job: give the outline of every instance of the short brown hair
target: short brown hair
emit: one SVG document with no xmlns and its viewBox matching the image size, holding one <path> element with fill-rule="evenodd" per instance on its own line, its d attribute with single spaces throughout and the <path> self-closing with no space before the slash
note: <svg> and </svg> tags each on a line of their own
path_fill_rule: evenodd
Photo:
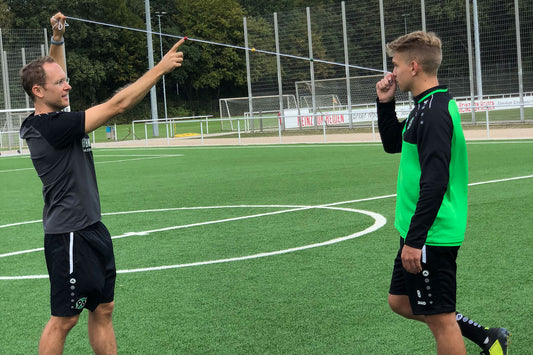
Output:
<svg viewBox="0 0 533 355">
<path fill-rule="evenodd" d="M 408 54 L 410 60 L 414 60 L 420 64 L 425 73 L 436 75 L 439 67 L 442 61 L 442 57 L 441 40 L 432 32 L 416 31 L 400 37 L 386 45 L 387 54 L 392 57 L 396 52 Z"/>
<path fill-rule="evenodd" d="M 43 67 L 44 63 L 55 63 L 54 58 L 50 56 L 46 56 L 37 59 L 31 62 L 22 68 L 20 72 L 22 85 L 25 91 L 31 98 L 33 101 L 35 98 L 32 89 L 34 85 L 39 84 L 44 84 L 46 81 L 46 73 Z"/>
</svg>

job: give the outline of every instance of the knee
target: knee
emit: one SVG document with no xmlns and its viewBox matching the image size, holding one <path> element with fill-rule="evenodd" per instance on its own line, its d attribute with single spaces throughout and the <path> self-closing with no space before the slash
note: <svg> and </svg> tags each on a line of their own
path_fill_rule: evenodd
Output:
<svg viewBox="0 0 533 355">
<path fill-rule="evenodd" d="M 49 323 L 50 323 L 51 327 L 56 329 L 62 332 L 63 333 L 68 333 L 77 323 L 79 319 L 78 315 L 74 316 L 66 317 L 58 317 L 52 316 Z"/>
<path fill-rule="evenodd" d="M 392 311 L 404 317 L 409 318 L 412 314 L 411 307 L 408 299 L 407 296 L 403 296 L 391 295 L 389 293 L 388 300 L 388 304 Z"/>
<path fill-rule="evenodd" d="M 447 313 L 443 314 L 429 315 L 425 316 L 425 322 L 434 334 L 442 332 L 454 331 L 459 327 L 455 318 L 455 313 Z"/>
<path fill-rule="evenodd" d="M 112 316 L 113 311 L 114 307 L 114 302 L 109 302 L 111 303 L 107 303 L 99 304 L 94 311 L 95 312 L 91 312 L 93 315 L 99 318 L 109 318 L 109 320 Z"/>
</svg>

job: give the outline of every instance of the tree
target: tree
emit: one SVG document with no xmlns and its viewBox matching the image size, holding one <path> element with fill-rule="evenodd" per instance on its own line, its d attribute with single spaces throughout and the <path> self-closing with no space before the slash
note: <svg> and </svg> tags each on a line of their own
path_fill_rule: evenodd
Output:
<svg viewBox="0 0 533 355">
<path fill-rule="evenodd" d="M 9 10 L 8 4 L 7 4 L 6 0 L 0 0 L 0 28 L 3 29 L 9 28 L 11 27 L 12 19 L 12 14 Z"/>
<path fill-rule="evenodd" d="M 190 41 L 183 44 L 183 50 L 186 56 L 184 67 L 187 77 L 187 84 L 186 88 L 190 94 L 207 90 L 216 92 L 216 97 L 219 97 L 222 90 L 229 87 L 244 87 L 246 80 L 244 67 L 244 52 L 239 49 L 212 44 Z M 179 24 L 181 35 L 196 39 L 224 44 L 243 45 L 243 32 L 242 19 L 245 13 L 236 0 L 206 0 L 202 1 L 176 2 L 176 14 L 172 16 L 173 21 Z"/>
</svg>

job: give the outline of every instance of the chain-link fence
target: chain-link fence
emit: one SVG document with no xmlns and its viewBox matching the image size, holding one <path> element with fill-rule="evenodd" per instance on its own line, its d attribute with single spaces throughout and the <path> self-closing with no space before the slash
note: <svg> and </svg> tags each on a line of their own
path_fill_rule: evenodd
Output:
<svg viewBox="0 0 533 355">
<path fill-rule="evenodd" d="M 452 0 L 444 2 L 437 0 L 420 0 L 367 2 L 359 0 L 274 14 L 270 16 L 246 19 L 245 34 L 248 44 L 249 105 L 241 105 L 239 111 L 230 112 L 227 117 L 254 117 L 254 96 L 294 95 L 298 104 L 297 110 L 283 106 L 282 100 L 272 102 L 272 107 L 261 109 L 298 123 L 296 127 L 303 128 L 301 116 L 313 116 L 315 128 L 320 121 L 329 124 L 327 117 L 336 117 L 332 125 L 345 125 L 376 118 L 365 111 L 374 104 L 376 75 L 392 70 L 392 65 L 384 50 L 385 43 L 409 32 L 417 30 L 434 31 L 443 41 L 443 60 L 439 73 L 439 81 L 448 87 L 460 105 L 466 124 L 470 121 L 468 112 L 480 110 L 490 112 L 491 121 L 525 121 L 533 118 L 533 6 L 530 1 L 522 0 L 511 1 L 507 0 L 484 2 L 476 10 L 468 0 Z M 409 102 L 407 94 L 398 92 L 397 101 Z M 485 122 L 485 112 L 476 119 Z M 282 126 L 291 127 L 288 123 L 279 120 Z M 475 114 L 471 114 L 472 122 L 476 122 Z"/>
<path fill-rule="evenodd" d="M 474 9 L 471 0 L 449 0 L 444 2 L 437 0 L 369 1 L 355 0 L 331 5 L 301 9 L 246 19 L 247 65 L 249 96 L 243 100 L 221 100 L 220 115 L 224 118 L 240 118 L 249 120 L 242 125 L 252 129 L 287 128 L 301 128 L 320 125 L 347 126 L 354 124 L 367 124 L 375 119 L 375 83 L 380 75 L 393 69 L 390 60 L 384 52 L 384 44 L 410 31 L 422 29 L 435 32 L 443 40 L 443 61 L 439 73 L 440 82 L 446 85 L 457 99 L 465 123 L 485 121 L 488 111 L 491 122 L 503 120 L 523 123 L 533 119 L 533 3 L 528 0 L 499 0 L 480 2 L 479 8 Z M 1 30 L 0 40 L 2 84 L 0 88 L 0 110 L 26 108 L 32 104 L 20 86 L 19 71 L 24 64 L 47 52 L 48 36 L 44 30 Z M 4 132 L 14 130 L 12 114 L 0 111 L 0 129 Z M 397 101 L 404 103 L 403 111 L 408 111 L 409 102 L 407 94 L 398 93 Z M 223 129 L 233 129 L 238 125 L 224 121 Z M 477 116 L 470 112 L 479 110 L 486 111 Z"/>
<path fill-rule="evenodd" d="M 47 35 L 46 30 L 28 30 L 0 29 L 0 51 L 1 63 L 0 70 L 2 81 L 2 85 L 0 85 L 0 149 L 5 149 L 12 150 L 16 149 L 21 150 L 23 143 L 19 137 L 18 132 L 22 119 L 27 116 L 30 111 L 22 110 L 32 107 L 31 101 L 22 88 L 20 81 L 20 71 L 23 66 L 34 59 L 45 55 L 47 48 Z"/>
</svg>

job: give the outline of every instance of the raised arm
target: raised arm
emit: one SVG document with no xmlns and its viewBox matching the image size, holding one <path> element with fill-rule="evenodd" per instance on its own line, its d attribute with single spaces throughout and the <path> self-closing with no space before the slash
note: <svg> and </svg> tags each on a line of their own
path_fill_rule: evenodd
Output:
<svg viewBox="0 0 533 355">
<path fill-rule="evenodd" d="M 50 20 L 52 27 L 53 34 L 52 34 L 50 50 L 49 55 L 58 63 L 66 74 L 66 62 L 64 48 L 63 44 L 64 40 L 65 27 L 66 21 L 66 16 L 59 12 L 52 16 Z"/>
<path fill-rule="evenodd" d="M 397 84 L 392 74 L 388 73 L 385 77 L 376 84 L 377 104 L 378 126 L 383 147 L 387 153 L 397 153 L 401 152 L 402 140 L 402 133 L 404 122 L 399 122 L 395 110 L 395 105 L 394 96 L 397 88 Z"/>
<path fill-rule="evenodd" d="M 175 44 L 159 63 L 147 72 L 135 82 L 121 90 L 106 102 L 90 108 L 86 111 L 85 120 L 85 132 L 88 133 L 93 131 L 104 124 L 113 117 L 126 111 L 136 105 L 149 91 L 158 81 L 164 75 L 181 66 L 183 61 L 183 53 L 178 51 L 179 46 L 185 41 L 185 37 Z"/>
</svg>

